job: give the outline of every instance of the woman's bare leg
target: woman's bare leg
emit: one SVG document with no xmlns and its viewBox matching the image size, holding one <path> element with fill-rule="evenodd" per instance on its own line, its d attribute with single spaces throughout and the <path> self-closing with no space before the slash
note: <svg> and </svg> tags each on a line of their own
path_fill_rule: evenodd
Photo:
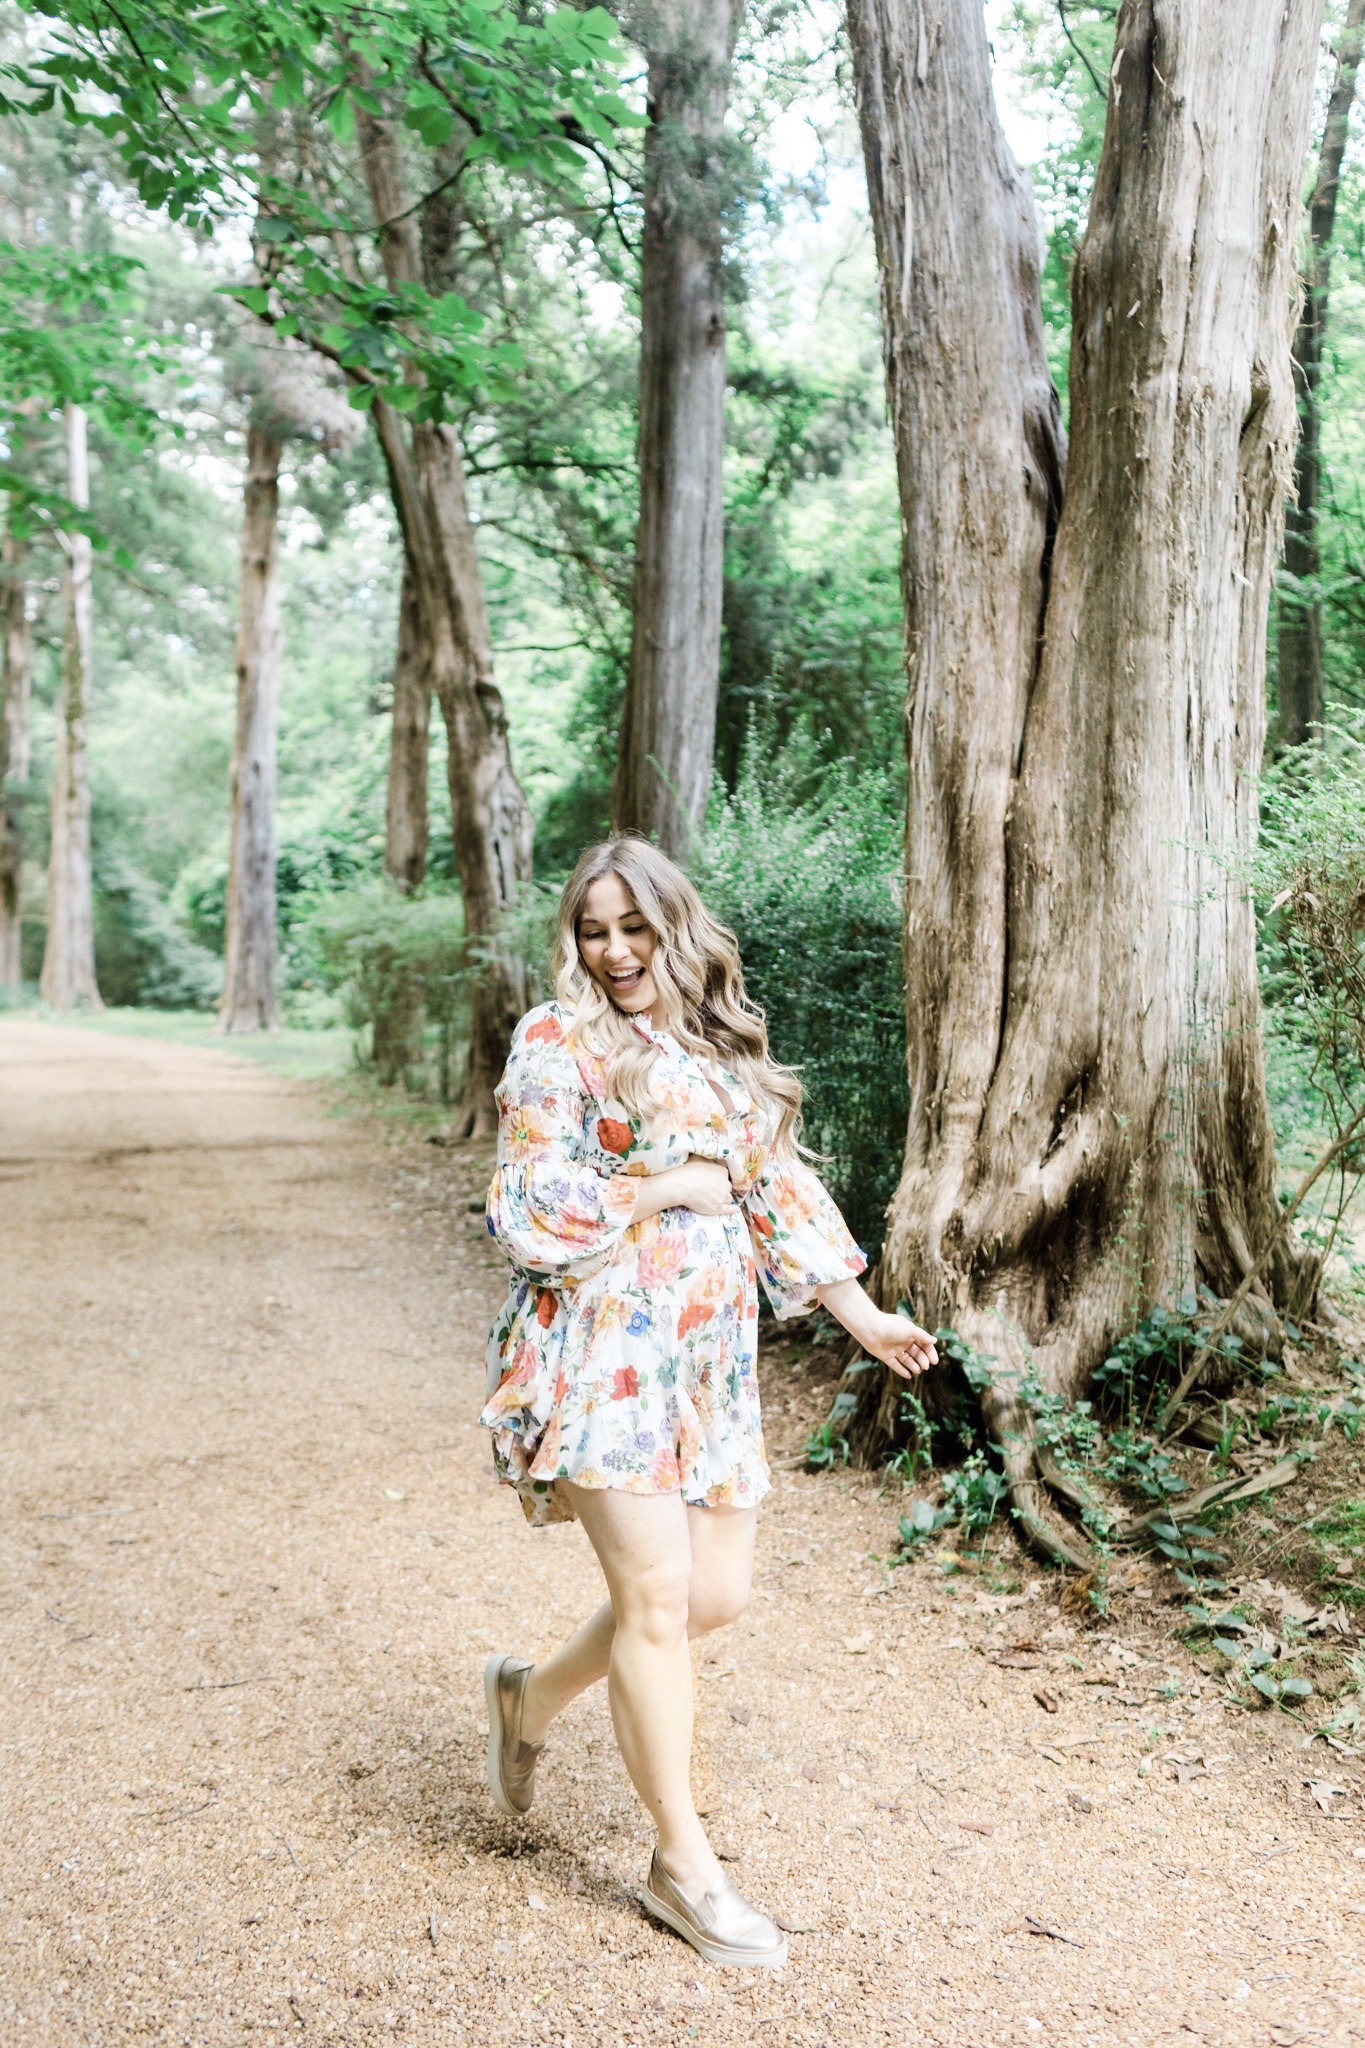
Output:
<svg viewBox="0 0 1365 2048">
<path fill-rule="evenodd" d="M 757 1515 L 754 1509 L 688 1507 L 685 1512 L 690 1555 L 687 1634 L 692 1640 L 734 1620 L 747 1604 L 750 1591 Z M 608 1599 L 551 1657 L 536 1665 L 527 1682 L 522 1709 L 522 1738 L 532 1744 L 541 1740 L 550 1723 L 572 1699 L 608 1675 L 616 1623 L 612 1603 Z"/>
<path fill-rule="evenodd" d="M 694 1808 L 690 1782 L 692 1730 L 692 1675 L 688 1641 L 693 1555 L 691 1517 L 678 1494 L 645 1496 L 573 1487 L 572 1500 L 608 1582 L 613 1620 L 607 1681 L 614 1728 L 626 1769 L 658 1829 L 659 1850 L 665 1866 L 686 1892 L 697 1897 L 723 1883 L 723 1874 Z M 561 1676 L 584 1672 L 603 1637 L 596 1615 L 572 1641 L 578 1647 Z M 752 1510 L 742 1516 L 752 1524 Z"/>
</svg>

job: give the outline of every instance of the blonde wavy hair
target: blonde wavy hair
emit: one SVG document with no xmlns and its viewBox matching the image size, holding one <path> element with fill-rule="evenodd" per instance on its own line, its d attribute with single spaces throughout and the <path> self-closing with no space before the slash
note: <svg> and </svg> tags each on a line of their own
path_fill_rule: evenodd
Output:
<svg viewBox="0 0 1365 2048">
<path fill-rule="evenodd" d="M 655 1106 L 648 1080 L 657 1048 L 645 1039 L 589 973 L 579 953 L 578 932 L 592 884 L 614 873 L 657 939 L 651 965 L 667 1031 L 692 1053 L 717 1055 L 775 1121 L 774 1150 L 788 1156 L 798 1148 L 802 1093 L 797 1074 L 770 1058 L 765 1017 L 745 992 L 739 949 L 734 934 L 709 913 L 694 885 L 672 860 L 637 834 L 620 834 L 587 849 L 578 860 L 560 899 L 553 969 L 558 1000 L 572 1013 L 579 1038 L 605 1061 L 610 1091 L 647 1125 Z"/>
</svg>

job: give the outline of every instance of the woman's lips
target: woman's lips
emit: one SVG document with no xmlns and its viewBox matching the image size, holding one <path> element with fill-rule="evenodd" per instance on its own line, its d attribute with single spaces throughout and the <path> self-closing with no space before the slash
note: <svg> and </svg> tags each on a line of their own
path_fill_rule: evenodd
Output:
<svg viewBox="0 0 1365 2048">
<path fill-rule="evenodd" d="M 639 967 L 622 972 L 607 970 L 607 978 L 615 990 L 624 992 L 639 985 L 644 977 L 644 969 Z"/>
</svg>

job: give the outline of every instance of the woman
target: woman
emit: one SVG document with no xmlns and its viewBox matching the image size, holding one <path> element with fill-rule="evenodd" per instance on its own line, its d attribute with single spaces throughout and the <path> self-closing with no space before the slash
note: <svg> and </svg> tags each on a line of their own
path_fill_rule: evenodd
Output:
<svg viewBox="0 0 1365 2048">
<path fill-rule="evenodd" d="M 488 1198 L 488 1225 L 514 1266 L 514 1286 L 490 1336 L 488 1424 L 499 1476 L 517 1488 L 533 1523 L 578 1518 L 601 1563 L 610 1598 L 544 1663 L 496 1654 L 486 1665 L 490 1784 L 498 1807 L 517 1818 L 531 1809 L 536 1764 L 550 1723 L 569 1701 L 605 1675 L 622 1760 L 659 1833 L 641 1903 L 714 1963 L 776 1967 L 786 1960 L 783 1934 L 726 1879 L 693 1806 L 689 1778 L 693 1708 L 689 1640 L 734 1620 L 749 1600 L 757 1505 L 769 1488 L 756 1381 L 756 1262 L 779 1317 L 823 1305 L 874 1357 L 905 1377 L 935 1362 L 933 1340 L 908 1319 L 879 1311 L 856 1280 L 866 1263 L 825 1190 L 797 1152 L 801 1089 L 794 1074 L 770 1060 L 763 1018 L 745 996 L 737 947 L 680 870 L 647 842 L 627 835 L 588 850 L 562 894 L 556 949 L 557 998 L 521 1020 L 499 1091 L 499 1161 Z"/>
</svg>

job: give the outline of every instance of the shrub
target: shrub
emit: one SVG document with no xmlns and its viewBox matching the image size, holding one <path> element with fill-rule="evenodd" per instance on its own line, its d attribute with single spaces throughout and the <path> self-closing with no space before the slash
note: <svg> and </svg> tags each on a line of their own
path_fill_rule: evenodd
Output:
<svg viewBox="0 0 1365 2048">
<path fill-rule="evenodd" d="M 221 961 L 190 937 L 172 915 L 154 884 L 118 853 L 107 849 L 94 856 L 94 931 L 97 980 L 104 1001 L 117 1006 L 144 1006 L 177 1010 L 213 1008 L 221 992 L 223 972 Z"/>
<path fill-rule="evenodd" d="M 325 896 L 308 921 L 306 938 L 323 974 L 344 996 L 348 1023 L 364 1034 L 361 1055 L 372 1061 L 383 1085 L 402 1083 L 415 1094 L 435 1093 L 443 1103 L 451 1099 L 457 1055 L 466 1015 L 469 972 L 459 897 L 434 891 L 408 898 L 384 880 L 371 880 Z"/>
<path fill-rule="evenodd" d="M 834 780 L 814 798 L 798 799 L 793 778 L 780 767 L 761 776 L 751 757 L 733 795 L 717 795 L 692 872 L 708 904 L 738 935 L 749 993 L 765 1009 L 774 1056 L 800 1069 L 806 1093 L 805 1142 L 822 1157 L 824 1175 L 859 1242 L 874 1255 L 883 1238 L 885 1212 L 899 1176 L 908 1114 L 900 902 L 900 817 L 884 776 Z"/>
</svg>

